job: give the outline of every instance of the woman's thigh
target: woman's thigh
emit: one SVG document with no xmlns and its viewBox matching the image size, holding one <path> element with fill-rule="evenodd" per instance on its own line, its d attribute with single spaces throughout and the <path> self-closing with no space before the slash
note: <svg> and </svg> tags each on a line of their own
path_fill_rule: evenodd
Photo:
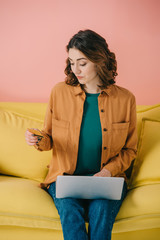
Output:
<svg viewBox="0 0 160 240">
<path fill-rule="evenodd" d="M 114 223 L 116 216 L 117 215 L 121 205 L 126 195 L 127 191 L 127 185 L 125 181 L 122 193 L 122 196 L 120 200 L 116 200 L 100 199 L 91 200 L 89 201 L 88 210 L 88 220 L 91 221 L 92 221 L 92 218 L 95 222 L 96 217 L 98 221 L 98 217 L 99 215 L 100 219 L 105 218 L 104 220 L 105 220 L 108 222 Z"/>
<path fill-rule="evenodd" d="M 54 201 L 56 207 L 60 216 L 62 215 L 64 211 L 70 211 L 72 208 L 72 213 L 74 209 L 80 211 L 82 215 L 86 218 L 86 215 L 88 215 L 86 220 L 90 221 L 95 219 L 99 220 L 97 218 L 98 216 L 102 217 L 102 213 L 104 218 L 108 221 L 108 220 L 113 223 L 119 210 L 122 203 L 126 195 L 127 191 L 127 186 L 126 182 L 125 182 L 122 193 L 122 196 L 120 200 L 116 200 L 98 199 L 89 200 L 83 199 L 63 198 L 61 199 L 56 198 L 56 186 L 55 182 L 53 182 L 48 190 L 49 195 L 50 194 Z"/>
<path fill-rule="evenodd" d="M 52 197 L 56 207 L 60 216 L 64 213 L 64 214 L 70 211 L 70 212 L 74 213 L 74 209 L 76 211 L 80 211 L 83 216 L 85 213 L 85 209 L 84 211 L 85 205 L 85 200 L 81 199 L 67 198 L 56 198 L 56 185 L 54 181 L 50 186 L 48 190 L 48 192 L 51 196 Z"/>
</svg>

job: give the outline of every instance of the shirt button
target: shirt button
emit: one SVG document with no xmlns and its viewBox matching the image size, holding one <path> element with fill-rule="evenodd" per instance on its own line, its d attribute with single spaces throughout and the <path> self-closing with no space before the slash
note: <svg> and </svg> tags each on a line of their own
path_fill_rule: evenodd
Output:
<svg viewBox="0 0 160 240">
<path fill-rule="evenodd" d="M 105 129 L 104 127 L 103 131 L 107 131 L 106 127 Z"/>
<path fill-rule="evenodd" d="M 104 112 L 104 109 L 101 109 L 101 112 Z"/>
<path fill-rule="evenodd" d="M 104 150 L 108 149 L 106 148 L 108 147 L 104 147 Z"/>
</svg>

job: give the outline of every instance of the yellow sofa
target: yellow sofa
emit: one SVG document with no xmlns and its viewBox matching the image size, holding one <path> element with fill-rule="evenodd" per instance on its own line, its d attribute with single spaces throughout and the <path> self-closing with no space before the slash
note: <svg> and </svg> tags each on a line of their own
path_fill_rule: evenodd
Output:
<svg viewBox="0 0 160 240">
<path fill-rule="evenodd" d="M 44 179 L 48 171 L 47 167 L 51 158 L 51 151 L 45 152 L 40 152 L 31 147 L 26 144 L 24 135 L 26 129 L 31 127 L 42 128 L 44 116 L 46 109 L 46 103 L 2 103 L 0 105 L 0 239 L 3 240 L 43 240 L 58 240 L 63 239 L 59 216 L 50 196 L 45 191 L 38 187 L 39 183 Z M 160 147 L 160 104 L 152 106 L 137 106 L 137 122 L 139 142 L 138 145 L 138 154 L 133 166 L 132 174 L 129 180 L 129 190 L 118 214 L 113 229 L 112 240 L 156 240 L 160 239 Z M 130 174 L 128 169 L 127 174 Z"/>
</svg>

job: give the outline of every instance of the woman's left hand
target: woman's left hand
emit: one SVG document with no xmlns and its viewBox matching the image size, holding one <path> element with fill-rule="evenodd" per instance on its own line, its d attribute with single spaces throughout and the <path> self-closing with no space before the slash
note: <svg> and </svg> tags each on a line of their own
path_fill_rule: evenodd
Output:
<svg viewBox="0 0 160 240">
<path fill-rule="evenodd" d="M 94 175 L 92 176 L 99 177 L 111 177 L 111 172 L 110 171 L 106 169 L 102 169 L 102 170 Z"/>
</svg>

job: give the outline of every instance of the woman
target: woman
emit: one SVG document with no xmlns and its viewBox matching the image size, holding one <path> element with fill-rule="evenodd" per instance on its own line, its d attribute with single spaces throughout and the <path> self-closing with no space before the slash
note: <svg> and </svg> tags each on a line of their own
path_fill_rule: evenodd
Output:
<svg viewBox="0 0 160 240">
<path fill-rule="evenodd" d="M 53 156 L 49 167 L 49 171 L 44 183 L 41 183 L 41 187 L 46 188 L 53 199 L 60 216 L 63 231 L 64 239 L 73 240 L 77 239 L 82 240 L 88 239 L 97 240 L 107 240 L 111 239 L 112 228 L 117 214 L 127 191 L 127 185 L 125 180 L 121 200 L 109 200 L 105 199 L 89 200 L 72 199 L 72 198 L 57 199 L 55 196 L 55 183 L 57 176 L 66 174 L 73 175 L 90 175 L 94 177 L 123 177 L 126 179 L 125 172 L 128 168 L 136 155 L 137 136 L 136 131 L 136 104 L 134 95 L 126 89 L 115 85 L 115 78 L 117 74 L 117 64 L 114 53 L 110 51 L 104 38 L 89 29 L 84 31 L 80 31 L 72 37 L 67 46 L 68 57 L 66 63 L 65 73 L 67 76 L 65 82 L 58 83 L 52 90 L 44 123 L 44 128 L 42 134 L 45 140 L 45 144 L 40 144 L 41 138 L 39 139 L 28 130 L 26 132 L 26 140 L 29 145 L 33 145 L 40 150 L 49 150 L 53 147 Z M 85 217 L 86 213 L 89 224 L 88 234 L 85 227 Z"/>
</svg>

